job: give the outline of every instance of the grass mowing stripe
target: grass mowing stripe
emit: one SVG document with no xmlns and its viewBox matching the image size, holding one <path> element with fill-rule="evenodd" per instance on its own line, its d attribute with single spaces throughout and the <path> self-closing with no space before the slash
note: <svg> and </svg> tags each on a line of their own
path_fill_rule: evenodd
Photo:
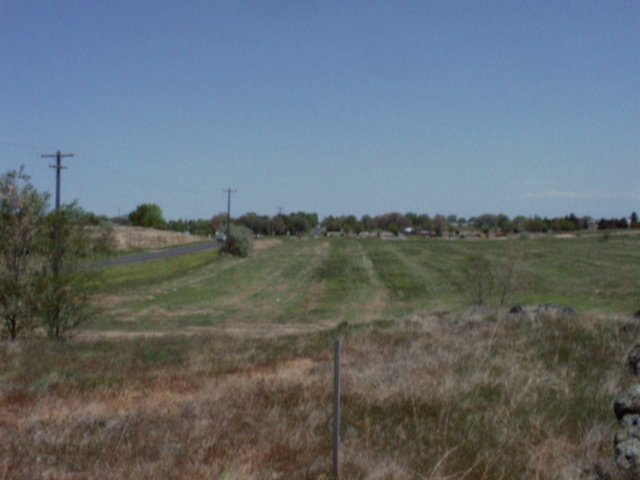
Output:
<svg viewBox="0 0 640 480">
<path fill-rule="evenodd" d="M 367 244 L 367 252 L 371 260 L 376 271 L 393 298 L 397 300 L 405 301 L 415 299 L 423 295 L 424 283 L 424 278 L 420 278 L 415 269 L 408 269 L 406 263 L 402 262 L 403 255 L 396 250 L 401 247 L 396 243 L 385 241 L 373 241 Z"/>
<path fill-rule="evenodd" d="M 216 261 L 219 257 L 219 252 L 203 252 L 134 265 L 118 266 L 108 268 L 100 272 L 97 293 L 108 293 L 137 286 L 155 284 L 198 270 Z"/>
<path fill-rule="evenodd" d="M 463 268 L 468 255 L 481 255 L 494 262 L 519 252 L 528 272 L 529 281 L 526 290 L 511 296 L 507 303 L 549 303 L 568 304 L 579 310 L 593 310 L 610 313 L 635 312 L 640 305 L 640 237 L 602 241 L 595 238 L 452 241 L 438 239 L 422 239 L 399 241 L 336 239 L 283 241 L 279 246 L 255 253 L 247 259 L 237 259 L 204 253 L 148 264 L 115 268 L 104 273 L 111 276 L 102 288 L 101 295 L 108 302 L 105 311 L 88 328 L 108 328 L 109 323 L 118 328 L 178 328 L 182 323 L 199 326 L 257 322 L 299 323 L 338 321 L 417 309 L 457 310 L 468 305 L 461 291 Z"/>
<path fill-rule="evenodd" d="M 371 263 L 362 247 L 361 243 L 350 240 L 338 239 L 330 241 L 329 254 L 315 272 L 314 278 L 322 287 L 323 293 L 323 305 L 318 305 L 315 310 L 319 318 L 332 318 L 336 321 L 360 321 L 364 318 L 368 318 L 370 305 L 379 293 L 381 288 L 379 281 L 375 283 L 376 279 L 371 270 Z"/>
</svg>

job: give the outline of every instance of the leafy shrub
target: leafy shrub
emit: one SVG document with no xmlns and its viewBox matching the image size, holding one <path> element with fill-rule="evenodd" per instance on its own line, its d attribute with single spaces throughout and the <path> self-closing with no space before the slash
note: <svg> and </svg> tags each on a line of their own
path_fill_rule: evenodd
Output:
<svg viewBox="0 0 640 480">
<path fill-rule="evenodd" d="M 251 251 L 253 234 L 251 230 L 246 227 L 237 225 L 230 225 L 229 229 L 229 233 L 227 237 L 224 250 L 225 252 L 235 256 L 243 257 L 247 257 Z"/>
</svg>

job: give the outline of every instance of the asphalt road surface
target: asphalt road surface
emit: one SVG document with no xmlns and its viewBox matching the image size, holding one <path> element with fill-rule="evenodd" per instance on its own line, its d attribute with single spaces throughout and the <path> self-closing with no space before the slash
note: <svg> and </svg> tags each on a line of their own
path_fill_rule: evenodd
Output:
<svg viewBox="0 0 640 480">
<path fill-rule="evenodd" d="M 209 241 L 201 243 L 192 244 L 155 251 L 116 257 L 105 261 L 102 266 L 109 267 L 123 265 L 128 265 L 164 259 L 182 255 L 196 253 L 211 250 L 219 249 L 222 245 L 215 241 Z"/>
</svg>

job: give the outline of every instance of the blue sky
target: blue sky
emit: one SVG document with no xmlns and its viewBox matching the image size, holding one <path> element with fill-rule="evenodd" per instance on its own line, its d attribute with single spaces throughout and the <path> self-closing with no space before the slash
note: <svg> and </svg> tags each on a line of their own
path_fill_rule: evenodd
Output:
<svg viewBox="0 0 640 480">
<path fill-rule="evenodd" d="M 321 214 L 377 214 L 390 211 L 455 214 L 466 217 L 487 212 L 509 214 L 620 216 L 640 210 L 640 3 L 636 1 L 297 1 L 281 0 L 259 1 L 60 1 L 0 0 L 0 172 L 24 165 L 39 190 L 54 190 L 54 172 L 40 153 L 75 152 L 63 174 L 63 202 L 75 199 L 86 209 L 108 215 L 127 213 L 143 202 L 159 203 L 167 218 L 210 217 L 226 208 L 225 187 L 233 187 L 232 214 L 304 210 Z"/>
</svg>

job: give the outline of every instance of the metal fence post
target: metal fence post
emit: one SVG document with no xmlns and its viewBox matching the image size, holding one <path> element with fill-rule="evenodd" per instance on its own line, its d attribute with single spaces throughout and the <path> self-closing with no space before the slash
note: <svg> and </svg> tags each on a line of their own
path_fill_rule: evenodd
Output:
<svg viewBox="0 0 640 480">
<path fill-rule="evenodd" d="M 339 338 L 335 342 L 334 376 L 334 408 L 333 453 L 333 470 L 335 479 L 338 480 L 339 476 L 339 456 L 340 434 L 340 351 L 341 342 Z"/>
</svg>

